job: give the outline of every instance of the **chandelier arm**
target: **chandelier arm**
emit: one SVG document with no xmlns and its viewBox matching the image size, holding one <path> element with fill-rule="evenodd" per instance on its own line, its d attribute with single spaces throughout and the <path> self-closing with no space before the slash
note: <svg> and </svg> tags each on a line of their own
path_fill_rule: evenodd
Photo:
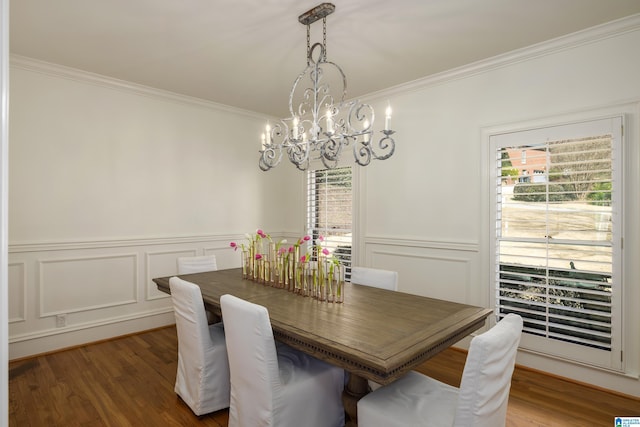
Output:
<svg viewBox="0 0 640 427">
<path fill-rule="evenodd" d="M 301 164 L 295 164 L 298 170 L 304 171 L 308 169 L 310 163 L 308 158 L 307 161 L 305 163 Z"/>
<path fill-rule="evenodd" d="M 395 151 L 395 142 L 391 135 L 394 131 L 382 131 L 385 136 L 379 141 L 377 145 L 384 154 L 377 154 L 372 146 L 371 148 L 372 154 L 376 159 L 381 160 L 385 160 L 393 155 Z"/>
<path fill-rule="evenodd" d="M 329 137 L 326 141 L 322 143 L 321 154 L 323 158 L 329 161 L 334 162 L 338 162 L 344 143 L 344 137 L 337 138 Z"/>
<path fill-rule="evenodd" d="M 330 160 L 328 159 L 324 156 L 321 157 L 323 165 L 328 169 L 333 169 L 337 166 L 338 162 L 338 160 Z"/>
<path fill-rule="evenodd" d="M 348 132 L 352 134 L 358 134 L 371 133 L 375 119 L 375 113 L 372 107 L 368 104 L 363 104 L 356 100 L 349 103 L 349 110 L 346 123 Z M 356 125 L 356 123 L 360 123 L 362 125 Z"/>
<path fill-rule="evenodd" d="M 291 144 L 287 149 L 287 153 L 291 162 L 298 165 L 308 162 L 311 147 L 309 141 L 303 141 L 303 142 Z"/>
<path fill-rule="evenodd" d="M 372 152 L 370 144 L 366 140 L 362 139 L 364 140 L 357 142 L 354 146 L 353 150 L 354 158 L 357 164 L 361 166 L 367 166 L 371 162 L 372 156 Z"/>
<path fill-rule="evenodd" d="M 268 170 L 274 167 L 280 163 L 282 156 L 282 151 L 281 146 L 271 146 L 264 149 L 260 151 L 260 155 L 261 153 L 259 164 L 260 168 L 264 171 Z"/>
</svg>

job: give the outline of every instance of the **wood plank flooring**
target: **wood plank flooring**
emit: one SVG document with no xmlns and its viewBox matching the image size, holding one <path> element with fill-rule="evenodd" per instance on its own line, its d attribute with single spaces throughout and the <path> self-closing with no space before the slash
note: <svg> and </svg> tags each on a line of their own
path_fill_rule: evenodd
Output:
<svg viewBox="0 0 640 427">
<path fill-rule="evenodd" d="M 169 327 L 9 363 L 9 426 L 28 427 L 112 426 L 116 427 L 165 426 L 228 426 L 228 410 L 223 410 L 197 418 L 173 391 L 177 361 L 177 341 L 175 327 Z M 516 369 L 513 378 L 506 425 L 510 427 L 575 426 L 613 426 L 613 416 L 640 416 L 640 400 L 615 395 L 524 369 Z M 454 350 L 447 350 L 419 367 L 419 371 L 456 386 L 459 384 L 466 353 Z"/>
</svg>

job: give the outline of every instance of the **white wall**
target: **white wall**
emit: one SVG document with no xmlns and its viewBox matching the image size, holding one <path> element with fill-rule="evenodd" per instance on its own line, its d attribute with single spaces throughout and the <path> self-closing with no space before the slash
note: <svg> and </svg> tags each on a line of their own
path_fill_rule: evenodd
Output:
<svg viewBox="0 0 640 427">
<path fill-rule="evenodd" d="M 12 69 L 10 180 L 10 349 L 12 358 L 43 351 L 62 343 L 66 345 L 171 321 L 168 300 L 154 289 L 150 278 L 174 273 L 176 256 L 184 252 L 218 254 L 221 268 L 237 265 L 239 259 L 227 249 L 228 241 L 260 226 L 277 235 L 298 237 L 303 229 L 303 175 L 287 163 L 265 174 L 257 169 L 257 151 L 264 118 L 85 76 L 15 58 Z M 482 131 L 489 127 L 640 100 L 640 57 L 635 53 L 640 43 L 640 21 L 635 19 L 522 51 L 371 95 L 370 100 L 380 112 L 390 100 L 394 110 L 392 126 L 397 132 L 395 157 L 357 170 L 357 263 L 400 271 L 399 290 L 490 307 L 490 295 L 487 260 L 487 225 L 484 189 Z M 634 301 L 640 301 L 639 273 L 631 268 L 626 281 L 627 376 L 521 353 L 517 362 L 640 397 L 637 376 L 640 354 Z M 640 159 L 629 159 L 626 180 L 638 177 Z M 631 144 L 638 144 L 638 116 L 632 118 Z M 67 314 L 68 327 L 56 328 L 55 313 Z M 626 238 L 640 242 L 638 228 L 629 227 Z M 56 294 L 74 295 L 70 300 L 56 299 Z"/>
<path fill-rule="evenodd" d="M 9 227 L 9 304 L 10 358 L 16 358 L 174 322 L 170 299 L 156 289 L 151 279 L 176 273 L 176 257 L 186 255 L 217 254 L 219 268 L 239 267 L 240 257 L 229 248 L 229 242 L 260 226 L 280 235 L 288 221 L 272 209 L 265 209 L 272 194 L 283 197 L 287 194 L 268 189 L 290 181 L 291 170 L 278 171 L 267 180 L 257 166 L 260 135 L 266 119 L 255 114 L 167 93 L 24 58 L 11 57 L 11 105 Z"/>
</svg>

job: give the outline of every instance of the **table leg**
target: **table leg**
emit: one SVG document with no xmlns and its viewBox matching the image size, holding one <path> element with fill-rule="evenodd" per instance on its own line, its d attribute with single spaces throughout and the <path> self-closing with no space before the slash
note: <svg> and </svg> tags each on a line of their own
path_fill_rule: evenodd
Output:
<svg viewBox="0 0 640 427">
<path fill-rule="evenodd" d="M 369 392 L 368 380 L 356 374 L 350 373 L 348 381 L 342 396 L 343 404 L 347 417 L 345 427 L 357 426 L 357 404 L 358 400 Z"/>
</svg>

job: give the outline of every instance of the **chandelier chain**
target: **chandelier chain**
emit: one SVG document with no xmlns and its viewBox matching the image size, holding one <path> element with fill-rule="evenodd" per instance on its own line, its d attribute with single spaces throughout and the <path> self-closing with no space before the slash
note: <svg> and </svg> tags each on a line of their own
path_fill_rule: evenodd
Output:
<svg viewBox="0 0 640 427">
<path fill-rule="evenodd" d="M 322 59 L 325 63 L 326 62 L 327 54 L 326 35 L 326 17 L 324 17 L 323 20 L 323 40 L 324 54 Z"/>
<path fill-rule="evenodd" d="M 310 24 L 307 24 L 307 66 L 311 65 L 310 64 L 310 49 L 311 51 L 310 44 Z"/>
</svg>

